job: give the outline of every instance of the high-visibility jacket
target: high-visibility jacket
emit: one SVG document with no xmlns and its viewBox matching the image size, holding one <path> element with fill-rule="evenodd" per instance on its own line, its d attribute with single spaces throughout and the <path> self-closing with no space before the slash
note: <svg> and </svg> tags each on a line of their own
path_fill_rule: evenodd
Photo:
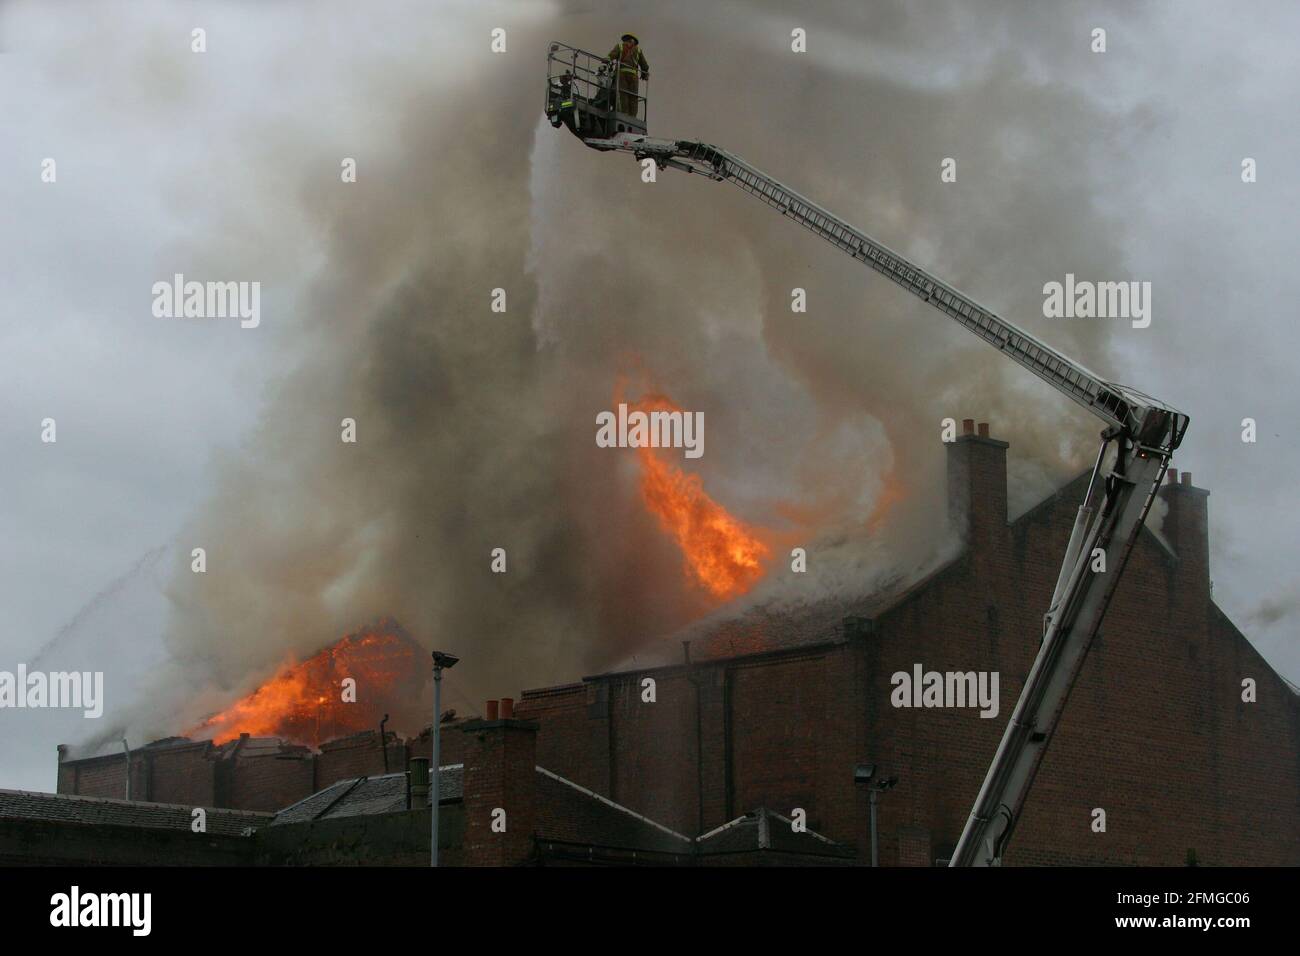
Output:
<svg viewBox="0 0 1300 956">
<path fill-rule="evenodd" d="M 623 45 L 620 41 L 607 55 L 607 59 L 617 61 L 619 65 L 619 71 L 635 75 L 639 72 L 641 77 L 648 79 L 648 63 L 639 46 L 634 44 L 630 53 L 625 54 Z"/>
</svg>

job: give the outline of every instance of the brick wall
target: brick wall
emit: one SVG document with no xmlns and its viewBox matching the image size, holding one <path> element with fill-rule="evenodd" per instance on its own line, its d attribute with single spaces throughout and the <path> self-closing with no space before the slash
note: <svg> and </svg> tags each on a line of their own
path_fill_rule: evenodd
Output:
<svg viewBox="0 0 1300 956">
<path fill-rule="evenodd" d="M 548 688 L 524 691 L 516 708 L 516 715 L 522 719 L 533 720 L 545 726 L 547 732 L 538 736 L 537 763 L 582 786 L 608 796 L 612 786 L 610 767 L 610 712 L 608 687 L 600 683 L 577 683 Z"/>
<path fill-rule="evenodd" d="M 125 796 L 126 782 L 125 755 L 113 755 L 81 761 L 72 761 L 60 764 L 57 779 L 57 792 L 71 794 L 120 799 Z"/>
<path fill-rule="evenodd" d="M 134 750 L 131 755 L 131 795 L 134 800 L 210 807 L 219 806 L 211 742 L 200 741 L 184 746 Z M 70 794 L 121 799 L 126 795 L 126 758 L 124 754 L 114 754 L 84 760 L 60 761 L 55 792 Z"/>
<path fill-rule="evenodd" d="M 824 678 L 825 655 L 810 655 L 769 661 L 757 661 L 730 668 L 732 736 L 733 816 L 763 806 L 789 816 L 795 807 L 806 810 L 808 826 L 817 831 L 826 826 L 825 808 L 820 805 L 818 788 L 831 782 L 821 772 L 821 743 L 828 738 L 825 732 L 831 689 Z"/>
<path fill-rule="evenodd" d="M 536 723 L 519 719 L 469 720 L 460 728 L 464 735 L 464 858 L 467 865 L 508 866 L 525 862 L 533 856 L 536 824 Z M 494 814 L 498 809 L 505 810 L 505 832 L 493 831 Z"/>
<path fill-rule="evenodd" d="M 1202 864 L 1300 864 L 1296 698 L 1209 601 L 1204 491 L 1179 484 L 1162 493 L 1170 505 L 1163 536 L 1178 550 L 1172 555 L 1153 534 L 1142 533 L 1102 627 L 1079 677 L 1006 856 L 1007 864 L 1086 863 L 1181 865 L 1192 848 Z M 898 842 L 901 827 L 928 826 L 936 850 L 954 845 L 1037 650 L 1042 611 L 1046 608 L 1086 479 L 1077 481 L 1010 528 L 999 524 L 1000 499 L 979 485 L 1000 482 L 1004 467 L 985 461 L 974 464 L 969 526 L 973 549 L 928 588 L 877 621 L 877 641 L 869 649 L 868 735 L 881 743 L 870 750 L 901 782 L 880 800 L 881 863 L 908 861 L 914 854 Z M 897 709 L 887 706 L 890 674 L 918 662 L 934 670 L 997 670 L 1002 678 L 998 718 L 983 720 L 973 711 Z M 1241 705 L 1239 680 L 1255 672 L 1267 704 Z M 956 444 L 949 454 L 995 454 L 998 448 L 977 438 Z M 1106 810 L 1106 833 L 1091 830 L 1094 808 Z"/>
<path fill-rule="evenodd" d="M 282 809 L 316 792 L 314 777 L 314 761 L 310 755 L 269 755 L 246 756 L 236 754 L 228 763 L 229 807 L 246 810 L 276 811 Z"/>
<path fill-rule="evenodd" d="M 447 766 L 463 762 L 465 737 L 457 730 L 467 721 L 459 720 L 442 723 L 440 734 L 440 765 Z M 390 744 L 390 764 L 393 770 L 405 769 L 405 761 L 412 757 L 423 757 L 431 760 L 431 737 L 429 728 L 425 728 L 419 735 L 400 745 Z M 404 761 L 400 767 L 392 762 L 396 757 Z"/>
<path fill-rule="evenodd" d="M 406 770 L 407 756 L 406 747 L 389 733 L 386 747 L 382 745 L 377 731 L 368 731 L 322 744 L 314 762 L 315 770 L 313 791 L 318 791 L 340 780 L 366 776 L 374 776 Z"/>
<path fill-rule="evenodd" d="M 145 786 L 143 790 L 133 790 L 133 798 L 146 799 L 152 802 L 208 807 L 216 807 L 216 764 L 210 757 L 211 745 L 205 741 L 191 746 L 171 748 L 156 753 L 143 750 L 139 756 L 139 765 L 145 769 Z"/>
<path fill-rule="evenodd" d="M 610 798 L 673 829 L 690 834 L 697 832 L 699 782 L 696 773 L 696 689 L 691 679 L 696 676 L 710 692 L 714 674 L 704 667 L 692 674 L 682 670 L 655 673 L 655 704 L 642 701 L 641 674 L 628 679 L 607 679 L 596 686 L 597 696 L 607 693 L 612 787 Z"/>
</svg>

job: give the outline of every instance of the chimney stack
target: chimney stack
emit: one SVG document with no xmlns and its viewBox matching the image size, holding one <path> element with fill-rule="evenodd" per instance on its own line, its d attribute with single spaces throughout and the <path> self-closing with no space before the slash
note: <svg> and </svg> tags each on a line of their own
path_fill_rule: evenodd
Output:
<svg viewBox="0 0 1300 956">
<path fill-rule="evenodd" d="M 496 718 L 492 708 L 486 720 L 469 720 L 460 727 L 464 735 L 463 806 L 465 823 L 463 850 L 467 865 L 508 866 L 526 862 L 533 854 L 537 815 L 536 805 L 537 723 L 512 717 Z M 493 820 L 499 817 L 506 824 L 504 830 L 493 829 Z"/>
<path fill-rule="evenodd" d="M 498 700 L 494 699 L 486 701 L 485 719 L 489 721 L 496 721 L 499 717 Z"/>
<path fill-rule="evenodd" d="M 68 745 L 58 743 L 57 747 L 58 759 L 58 766 L 56 772 L 56 793 L 78 793 L 78 777 L 76 765 L 66 768 L 63 765 L 68 756 Z"/>
<path fill-rule="evenodd" d="M 1007 516 L 1007 498 L 1006 443 L 989 437 L 989 423 L 979 423 L 977 433 L 975 419 L 963 419 L 962 434 L 948 444 L 947 459 L 949 520 L 972 550 L 979 553 L 1005 530 Z"/>
<path fill-rule="evenodd" d="M 1209 582 L 1208 537 L 1208 491 L 1193 486 L 1191 472 L 1169 468 L 1166 484 L 1160 489 L 1160 496 L 1167 502 L 1169 510 L 1158 529 L 1177 555 L 1180 576 L 1184 576 L 1188 586 L 1208 594 Z"/>
<path fill-rule="evenodd" d="M 499 714 L 501 719 L 509 720 L 513 718 L 513 699 L 508 697 L 500 699 L 500 709 Z"/>
</svg>

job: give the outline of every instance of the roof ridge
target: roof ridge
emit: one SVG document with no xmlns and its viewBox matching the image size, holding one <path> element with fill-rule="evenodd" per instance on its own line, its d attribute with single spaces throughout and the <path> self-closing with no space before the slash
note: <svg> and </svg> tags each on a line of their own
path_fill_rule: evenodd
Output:
<svg viewBox="0 0 1300 956">
<path fill-rule="evenodd" d="M 243 814 L 264 817 L 274 817 L 274 812 L 190 805 L 94 796 L 43 791 L 35 791 L 0 788 L 0 795 L 10 795 L 103 804 L 137 808 L 176 809 L 189 814 L 195 809 L 202 809 L 207 813 Z"/>
<path fill-rule="evenodd" d="M 301 805 L 314 798 L 335 788 L 351 782 L 355 782 L 355 778 L 343 778 L 330 783 L 322 788 L 311 793 L 297 801 L 275 812 L 272 816 L 277 816 Z"/>
<path fill-rule="evenodd" d="M 311 819 L 316 820 L 320 819 L 327 815 L 330 811 L 370 778 L 366 774 L 350 780 L 351 785 L 347 787 L 344 791 L 332 800 L 321 810 L 313 815 Z"/>
</svg>

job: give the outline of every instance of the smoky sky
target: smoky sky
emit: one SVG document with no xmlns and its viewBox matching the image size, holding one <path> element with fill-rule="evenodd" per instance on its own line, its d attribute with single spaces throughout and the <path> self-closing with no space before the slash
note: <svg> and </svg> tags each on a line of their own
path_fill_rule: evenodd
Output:
<svg viewBox="0 0 1300 956">
<path fill-rule="evenodd" d="M 651 135 L 715 142 L 824 205 L 1089 367 L 1165 399 L 1193 417 L 1176 462 L 1210 490 L 1213 595 L 1281 672 L 1294 676 L 1295 392 L 1284 357 L 1293 351 L 1294 186 L 1283 172 L 1298 143 L 1276 116 L 1300 69 L 1280 37 L 1300 24 L 1283 4 L 1233 16 L 1210 5 L 876 3 L 262 4 L 65 4 L 57 21 L 37 3 L 0 7 L 6 111 L 16 121 L 6 165 L 4 348 L 6 601 L 17 630 L 2 649 L 75 667 L 110 645 L 107 716 L 92 730 L 26 715 L 17 778 L 49 786 L 54 743 L 162 737 L 249 690 L 279 666 L 384 615 L 463 661 L 449 678 L 462 706 L 602 670 L 714 608 L 687 584 L 680 555 L 639 501 L 635 455 L 595 447 L 595 420 L 621 383 L 660 390 L 707 420 L 705 457 L 684 465 L 740 520 L 811 549 L 807 577 L 774 572 L 747 601 L 801 601 L 870 589 L 888 571 L 922 568 L 944 554 L 942 418 L 976 417 L 1009 443 L 1013 512 L 1092 463 L 1099 423 L 929 309 L 732 187 L 666 170 L 650 185 L 631 158 L 596 153 L 542 120 L 544 52 L 551 39 L 602 52 L 634 26 L 648 55 Z M 153 319 L 148 288 L 174 275 L 263 282 L 262 326 Z M 1042 285 L 1065 276 L 1153 282 L 1153 325 L 1043 318 Z M 78 612 L 108 587 L 97 609 L 133 588 L 156 596 L 146 613 Z M 903 489 L 883 523 L 869 523 L 888 488 Z M 38 422 L 58 418 L 59 443 L 43 447 Z M 45 156 L 59 158 L 57 186 L 38 181 Z M 1241 157 L 1258 158 L 1259 182 L 1240 182 Z M 1240 442 L 1243 417 L 1258 419 L 1260 442 Z M 192 27 L 206 27 L 208 53 L 190 52 Z M 1107 53 L 1088 49 L 1093 28 L 1107 28 Z M 508 573 L 490 572 L 492 549 L 506 549 Z M 357 159 L 357 182 L 339 181 L 344 157 Z M 207 573 L 189 570 L 193 547 L 206 549 Z M 940 182 L 940 161 L 955 158 L 957 182 Z M 808 312 L 790 311 L 794 287 L 807 290 Z M 789 49 L 796 26 L 808 32 L 808 53 Z M 356 420 L 357 443 L 340 442 L 342 419 Z M 489 49 L 495 27 L 506 29 L 506 53 Z"/>
</svg>

